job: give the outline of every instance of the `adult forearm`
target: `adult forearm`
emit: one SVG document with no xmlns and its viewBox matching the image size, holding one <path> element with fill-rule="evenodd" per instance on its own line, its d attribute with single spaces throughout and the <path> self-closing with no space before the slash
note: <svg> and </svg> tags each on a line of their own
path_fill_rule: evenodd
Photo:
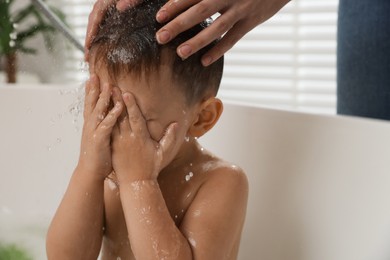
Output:
<svg viewBox="0 0 390 260">
<path fill-rule="evenodd" d="M 103 232 L 104 206 L 104 181 L 88 178 L 88 174 L 78 169 L 76 169 L 72 177 L 67 190 L 51 224 L 47 236 L 47 251 L 48 259 L 96 259 L 99 253 L 101 246 Z"/>
<path fill-rule="evenodd" d="M 133 252 L 137 259 L 192 259 L 192 252 L 187 240 L 176 226 L 170 215 L 166 205 L 157 181 L 148 180 L 146 181 L 137 181 L 127 184 L 121 184 L 120 189 L 120 196 L 123 208 L 131 245 Z"/>
</svg>

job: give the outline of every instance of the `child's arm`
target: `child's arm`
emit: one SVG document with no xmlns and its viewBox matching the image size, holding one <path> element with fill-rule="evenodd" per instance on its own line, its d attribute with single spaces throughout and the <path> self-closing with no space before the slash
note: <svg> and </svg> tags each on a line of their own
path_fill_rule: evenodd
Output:
<svg viewBox="0 0 390 260">
<path fill-rule="evenodd" d="M 119 121 L 118 125 L 113 131 L 112 155 L 113 167 L 119 182 L 120 196 L 132 250 L 136 259 L 192 259 L 190 246 L 187 240 L 176 226 L 169 213 L 157 181 L 158 174 L 164 166 L 171 161 L 173 156 L 178 149 L 175 138 L 177 124 L 173 123 L 169 126 L 163 138 L 158 142 L 154 141 L 150 136 L 144 119 L 133 96 L 129 93 L 124 93 L 123 97 L 127 110 L 127 116 Z"/>
<path fill-rule="evenodd" d="M 202 186 L 183 220 L 182 227 L 177 228 L 169 213 L 157 181 L 158 172 L 171 160 L 178 148 L 175 141 L 176 124 L 171 124 L 163 138 L 157 143 L 150 138 L 145 122 L 133 96 L 126 92 L 124 99 L 129 119 L 121 120 L 119 124 L 113 131 L 113 166 L 120 182 L 120 196 L 132 249 L 136 259 L 178 259 L 182 260 L 191 259 L 211 260 L 220 259 L 234 259 L 239 243 L 241 232 L 245 217 L 248 188 L 246 177 L 239 169 L 223 168 L 214 171 L 209 181 Z M 215 187 L 222 187 L 216 191 Z M 226 257 L 231 254 L 231 258 Z"/>
<path fill-rule="evenodd" d="M 49 228 L 47 236 L 47 254 L 49 259 L 97 259 L 101 246 L 103 232 L 104 210 L 103 196 L 104 192 L 104 179 L 112 170 L 110 140 L 112 129 L 116 122 L 120 114 L 123 107 L 119 101 L 114 108 L 107 113 L 111 97 L 111 89 L 109 85 L 104 86 L 102 90 L 99 89 L 99 79 L 94 74 L 86 85 L 84 116 L 84 124 L 82 136 L 79 162 L 73 174 L 66 192 Z"/>
</svg>

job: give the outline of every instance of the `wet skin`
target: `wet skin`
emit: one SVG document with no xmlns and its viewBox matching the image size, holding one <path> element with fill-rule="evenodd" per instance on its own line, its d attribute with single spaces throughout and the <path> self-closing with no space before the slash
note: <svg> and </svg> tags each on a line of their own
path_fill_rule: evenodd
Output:
<svg viewBox="0 0 390 260">
<path fill-rule="evenodd" d="M 112 85 L 117 85 L 122 93 L 129 92 L 133 95 L 141 112 L 144 116 L 150 136 L 155 140 L 161 140 L 165 130 L 171 122 L 178 122 L 177 152 L 172 160 L 158 175 L 158 184 L 170 216 L 176 226 L 184 235 L 192 248 L 201 247 L 203 238 L 207 242 L 207 237 L 214 236 L 218 237 L 220 230 L 207 229 L 197 230 L 191 223 L 205 219 L 206 228 L 211 217 L 207 215 L 210 207 L 214 207 L 214 200 L 217 195 L 219 186 L 226 186 L 226 193 L 233 181 L 244 182 L 243 186 L 238 185 L 244 196 L 235 196 L 239 206 L 229 206 L 236 209 L 235 219 L 226 222 L 235 221 L 236 226 L 230 229 L 225 236 L 232 236 L 229 240 L 229 252 L 225 253 L 224 259 L 235 259 L 237 255 L 245 211 L 247 189 L 245 176 L 241 169 L 216 157 L 201 147 L 194 136 L 189 133 L 190 126 L 198 110 L 198 105 L 188 106 L 183 94 L 176 90 L 168 76 L 160 75 L 169 75 L 168 68 L 161 67 L 162 73 L 149 77 L 148 82 L 130 75 L 124 75 L 112 81 L 105 70 L 95 66 L 95 71 L 99 75 L 101 83 L 109 81 Z M 114 172 L 105 180 L 104 189 L 104 203 L 105 207 L 104 216 L 104 235 L 102 249 L 102 259 L 135 259 L 130 245 L 128 229 L 123 211 L 120 194 L 121 184 Z M 154 221 L 148 218 L 148 214 L 151 209 L 149 205 L 144 205 L 141 212 L 147 221 Z M 199 191 L 206 184 L 211 185 L 206 189 Z M 215 217 L 229 218 L 224 214 Z M 233 198 L 232 205 L 237 205 Z M 223 194 L 223 189 L 219 192 Z"/>
<path fill-rule="evenodd" d="M 104 66 L 91 66 L 91 79 L 87 82 L 84 113 L 84 121 L 79 160 L 60 205 L 50 225 L 47 236 L 47 259 L 96 259 L 101 251 L 103 260 L 110 259 L 194 259 L 208 260 L 223 259 L 236 259 L 246 211 L 248 192 L 248 183 L 245 175 L 241 169 L 214 156 L 199 145 L 196 139 L 204 134 L 213 127 L 222 111 L 222 103 L 212 95 L 194 104 L 189 106 L 184 95 L 173 82 L 169 67 L 162 64 L 159 73 L 149 73 L 147 79 L 129 74 L 122 74 L 114 79 L 109 76 Z M 111 100 L 114 105 L 110 107 Z"/>
</svg>

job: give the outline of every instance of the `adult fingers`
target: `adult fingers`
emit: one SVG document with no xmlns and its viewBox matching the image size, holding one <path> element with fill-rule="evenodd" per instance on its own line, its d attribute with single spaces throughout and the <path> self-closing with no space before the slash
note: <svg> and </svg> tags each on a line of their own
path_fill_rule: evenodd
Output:
<svg viewBox="0 0 390 260">
<path fill-rule="evenodd" d="M 146 124 L 145 120 L 138 106 L 134 97 L 131 93 L 124 93 L 123 96 L 124 101 L 126 105 L 129 121 L 130 127 L 133 133 L 137 136 L 144 137 L 148 137 L 150 136 Z"/>
<path fill-rule="evenodd" d="M 167 22 L 178 15 L 179 14 L 188 9 L 192 6 L 202 1 L 203 0 L 177 0 L 175 1 L 169 1 L 160 8 L 156 15 L 156 20 L 161 23 Z"/>
<path fill-rule="evenodd" d="M 238 22 L 227 32 L 215 46 L 202 56 L 201 61 L 203 66 L 207 66 L 211 64 L 217 60 L 221 57 L 229 50 L 248 32 L 252 29 L 242 22 Z"/>
<path fill-rule="evenodd" d="M 95 36 L 99 28 L 99 25 L 103 19 L 107 11 L 108 7 L 116 1 L 117 0 L 97 0 L 94 5 L 92 10 L 90 14 L 89 14 L 87 30 L 84 49 L 85 51 L 85 56 L 84 58 L 87 62 L 89 58 L 89 50 L 91 46 L 93 39 Z"/>
<path fill-rule="evenodd" d="M 204 1 L 195 2 L 199 0 L 192 1 L 181 0 L 177 1 L 169 1 L 161 10 L 157 15 L 157 17 L 165 16 L 163 14 L 172 12 L 175 14 L 183 9 L 190 7 L 190 8 L 179 15 L 162 28 L 157 32 L 156 37 L 157 41 L 161 44 L 167 43 L 179 34 L 184 31 L 191 28 L 196 25 L 213 15 L 220 10 L 225 6 L 224 1 L 202 0 Z M 173 15 L 168 15 L 169 18 Z"/>
<path fill-rule="evenodd" d="M 133 7 L 142 2 L 142 0 L 119 0 L 116 6 L 119 11 L 123 11 L 131 7 Z"/>
<path fill-rule="evenodd" d="M 96 74 L 92 74 L 89 79 L 86 83 L 85 92 L 84 113 L 84 117 L 86 117 L 90 115 L 93 111 L 96 105 L 97 101 L 98 100 L 100 91 L 99 80 L 98 76 Z"/>
<path fill-rule="evenodd" d="M 219 38 L 233 27 L 239 18 L 234 10 L 230 10 L 218 17 L 210 26 L 203 30 L 191 39 L 182 44 L 177 48 L 177 52 L 180 57 L 184 59 L 187 58 L 194 53 L 208 45 L 215 40 Z"/>
</svg>

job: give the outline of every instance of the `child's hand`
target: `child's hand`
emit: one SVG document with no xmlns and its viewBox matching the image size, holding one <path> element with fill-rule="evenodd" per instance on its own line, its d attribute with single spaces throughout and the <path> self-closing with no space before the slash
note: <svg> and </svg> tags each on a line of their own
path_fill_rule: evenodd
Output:
<svg viewBox="0 0 390 260">
<path fill-rule="evenodd" d="M 92 75 L 86 84 L 85 94 L 84 121 L 81 144 L 81 148 L 79 162 L 77 167 L 81 170 L 93 176 L 103 180 L 108 175 L 112 172 L 111 149 L 110 143 L 112 130 L 123 109 L 123 105 L 121 102 L 117 101 L 114 107 L 109 111 L 109 107 L 111 99 L 112 87 L 107 84 L 100 90 L 99 80 L 97 75 Z"/>
<path fill-rule="evenodd" d="M 112 155 L 113 167 L 120 183 L 130 183 L 134 181 L 145 180 L 156 180 L 160 172 L 173 158 L 179 147 L 176 141 L 176 133 L 177 123 L 171 123 L 168 127 L 164 135 L 159 142 L 155 141 L 151 137 L 144 118 L 132 94 L 128 93 L 124 93 L 123 98 L 128 114 L 119 120 L 113 131 L 112 142 Z"/>
</svg>

